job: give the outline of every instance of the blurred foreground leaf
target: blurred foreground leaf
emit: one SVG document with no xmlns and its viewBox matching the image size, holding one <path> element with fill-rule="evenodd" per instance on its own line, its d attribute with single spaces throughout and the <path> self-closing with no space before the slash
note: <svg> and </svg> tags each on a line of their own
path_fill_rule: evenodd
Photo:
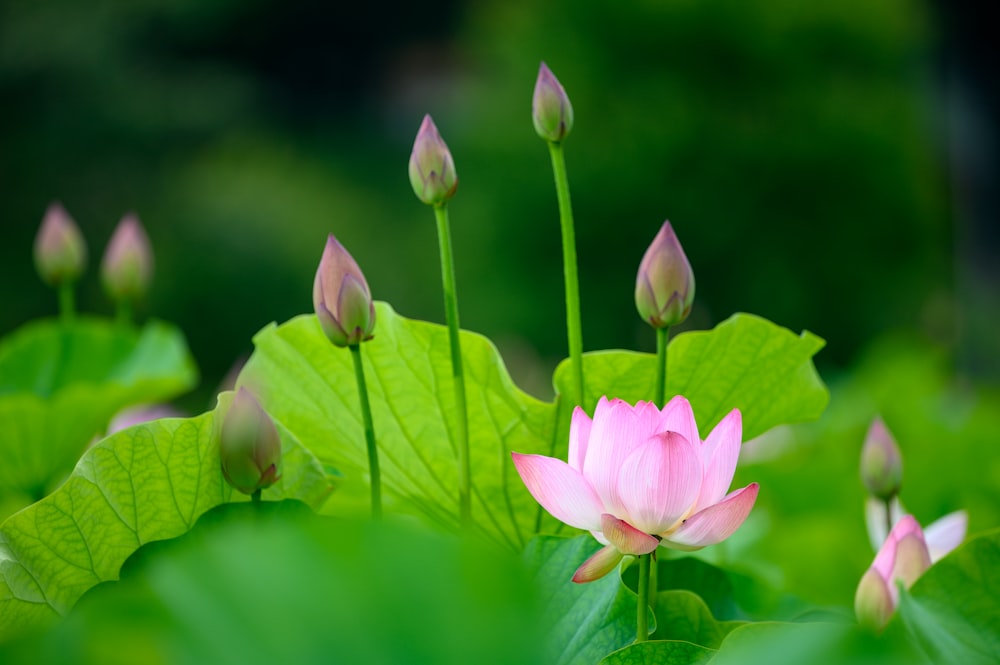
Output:
<svg viewBox="0 0 1000 665">
<path fill-rule="evenodd" d="M 197 372 L 181 332 L 169 324 L 153 321 L 139 329 L 98 318 L 82 318 L 66 326 L 54 319 L 27 324 L 0 342 L 0 452 L 4 461 L 0 468 L 0 494 L 16 490 L 37 499 L 46 494 L 73 466 L 93 438 L 104 432 L 112 416 L 126 406 L 168 400 L 190 389 L 197 381 Z"/>
<path fill-rule="evenodd" d="M 214 411 L 191 419 L 163 419 L 125 429 L 98 443 L 85 454 L 67 481 L 49 496 L 0 523 L 0 640 L 64 615 L 87 590 L 104 581 L 117 579 L 120 566 L 135 550 L 152 541 L 176 537 L 188 531 L 202 513 L 234 497 L 221 475 Z M 268 501 L 292 496 L 318 508 L 329 492 L 330 486 L 320 465 L 294 437 L 282 430 L 285 476 L 263 494 Z"/>
<path fill-rule="evenodd" d="M 232 665 L 288 663 L 405 663 L 417 665 L 543 665 L 536 598 L 527 569 L 516 556 L 473 540 L 437 534 L 401 522 L 354 523 L 281 508 L 283 504 L 265 504 L 259 513 L 247 505 L 221 507 L 207 515 L 189 535 L 147 553 L 123 575 L 122 582 L 97 588 L 78 605 L 62 625 L 12 648 L 11 658 L 23 655 L 34 665 L 169 663 Z"/>
</svg>

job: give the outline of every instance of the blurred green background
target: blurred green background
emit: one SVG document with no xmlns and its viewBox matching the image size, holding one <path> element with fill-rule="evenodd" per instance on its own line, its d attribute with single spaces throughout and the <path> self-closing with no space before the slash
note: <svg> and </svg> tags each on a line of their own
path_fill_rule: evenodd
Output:
<svg viewBox="0 0 1000 665">
<path fill-rule="evenodd" d="M 405 172 L 412 141 L 424 113 L 431 112 L 455 157 L 461 183 L 451 209 L 463 326 L 494 338 L 522 386 L 545 398 L 551 369 L 565 353 L 560 240 L 547 150 L 531 129 L 530 100 L 539 60 L 549 63 L 575 103 L 576 127 L 565 144 L 577 222 L 585 348 L 654 348 L 653 334 L 635 315 L 632 293 L 637 262 L 664 219 L 671 219 L 697 274 L 698 296 L 688 327 L 708 328 L 735 311 L 753 311 L 795 330 L 809 328 L 829 340 L 818 362 L 825 371 L 848 366 L 866 344 L 892 328 L 911 329 L 944 347 L 959 371 L 997 380 L 996 276 L 974 270 L 997 247 L 981 238 L 980 199 L 955 193 L 956 175 L 981 174 L 959 148 L 988 145 L 975 121 L 976 86 L 952 87 L 955 22 L 920 0 L 649 2 L 604 3 L 500 1 L 391 4 L 204 0 L 10 1 L 0 2 L 0 335 L 55 308 L 55 298 L 33 273 L 30 245 L 48 202 L 60 199 L 80 225 L 91 249 L 91 267 L 80 289 L 83 309 L 112 312 L 98 285 L 96 266 L 113 227 L 126 211 L 135 210 L 149 230 L 157 260 L 154 288 L 143 311 L 183 327 L 204 375 L 201 388 L 184 406 L 201 411 L 231 364 L 251 350 L 251 337 L 262 325 L 311 311 L 311 280 L 328 231 L 336 234 L 360 262 L 375 295 L 408 316 L 443 322 L 433 214 L 414 198 Z"/>
</svg>

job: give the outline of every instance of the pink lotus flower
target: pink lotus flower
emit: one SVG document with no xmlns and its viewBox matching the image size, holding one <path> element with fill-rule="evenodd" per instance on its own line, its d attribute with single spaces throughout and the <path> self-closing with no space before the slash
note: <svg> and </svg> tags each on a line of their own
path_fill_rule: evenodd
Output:
<svg viewBox="0 0 1000 665">
<path fill-rule="evenodd" d="M 932 564 L 924 534 L 915 518 L 906 514 L 892 529 L 875 558 L 871 566 L 862 578 L 855 596 L 855 612 L 860 623 L 879 630 L 887 624 L 898 603 L 899 592 L 897 585 L 901 582 L 907 590 Z"/>
<path fill-rule="evenodd" d="M 683 396 L 674 397 L 661 411 L 652 403 L 639 401 L 634 407 L 621 400 L 601 397 L 592 421 L 579 406 L 573 413 L 569 437 L 568 463 L 550 457 L 512 453 L 514 463 L 529 492 L 551 515 L 570 526 L 590 531 L 605 546 L 581 565 L 572 578 L 576 582 L 590 582 L 606 575 L 627 555 L 644 555 L 660 546 L 689 551 L 720 542 L 730 536 L 743 523 L 754 504 L 759 488 L 757 482 L 728 494 L 741 448 L 742 427 L 740 411 L 734 409 L 718 424 L 704 441 L 700 438 L 691 406 Z"/>
</svg>

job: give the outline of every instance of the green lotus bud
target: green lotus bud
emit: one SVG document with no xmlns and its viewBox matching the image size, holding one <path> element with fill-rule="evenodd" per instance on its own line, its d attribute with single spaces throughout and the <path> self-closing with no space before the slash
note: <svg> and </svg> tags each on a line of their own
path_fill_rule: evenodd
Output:
<svg viewBox="0 0 1000 665">
<path fill-rule="evenodd" d="M 135 302 L 145 295 L 148 290 L 153 268 L 153 259 L 149 239 L 138 218 L 133 212 L 123 217 L 114 231 L 103 258 L 101 268 L 102 283 L 106 293 L 115 302 Z"/>
<path fill-rule="evenodd" d="M 635 292 L 635 302 L 640 316 L 656 329 L 675 325 L 685 320 L 689 314 L 694 300 L 695 282 L 692 269 L 669 221 L 665 222 L 644 255 L 638 270 Z"/>
<path fill-rule="evenodd" d="M 331 233 L 327 241 L 314 281 L 313 299 L 316 313 L 324 332 L 333 344 L 340 347 L 350 346 L 371 339 L 375 323 L 375 312 L 371 294 L 364 276 L 355 260 Z"/>
<path fill-rule="evenodd" d="M 225 414 L 220 435 L 220 447 L 221 467 L 224 477 L 231 486 L 244 494 L 252 494 L 275 483 L 280 478 L 281 454 L 281 441 L 274 423 L 253 395 L 245 388 L 240 388 Z"/>
<path fill-rule="evenodd" d="M 74 281 L 81 275 L 85 267 L 87 258 L 86 245 L 79 228 L 60 203 L 54 202 L 48 207 L 34 244 L 34 258 L 37 271 L 45 283 L 55 286 Z"/>
<path fill-rule="evenodd" d="M 412 187 L 417 197 L 424 203 L 430 205 L 442 205 L 452 198 L 457 190 L 458 178 L 450 151 L 440 135 L 430 115 L 425 115 L 415 140 L 409 163 L 409 176 Z"/>
<path fill-rule="evenodd" d="M 902 458 L 897 444 L 881 418 L 875 418 L 868 431 L 862 451 L 860 466 L 862 480 L 869 494 L 885 501 L 899 493 L 902 477 Z"/>
<path fill-rule="evenodd" d="M 532 101 L 532 112 L 534 127 L 539 136 L 547 141 L 558 142 L 562 141 L 572 130 L 574 118 L 572 105 L 562 85 L 543 61 L 540 66 Z"/>
</svg>

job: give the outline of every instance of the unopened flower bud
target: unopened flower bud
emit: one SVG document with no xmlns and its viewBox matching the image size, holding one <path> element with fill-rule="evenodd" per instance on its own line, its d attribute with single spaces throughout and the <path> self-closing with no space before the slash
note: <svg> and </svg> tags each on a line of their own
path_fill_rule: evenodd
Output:
<svg viewBox="0 0 1000 665">
<path fill-rule="evenodd" d="M 249 494 L 268 487 L 279 479 L 281 462 L 281 441 L 274 423 L 255 398 L 247 389 L 241 388 L 236 394 L 224 417 L 220 437 L 220 451 L 222 472 L 228 483 L 242 493 Z"/>
<path fill-rule="evenodd" d="M 372 338 L 375 324 L 375 309 L 367 282 L 357 263 L 342 245 L 330 233 L 315 277 L 313 296 L 315 311 L 325 334 L 334 345 L 341 347 L 351 346 Z"/>
<path fill-rule="evenodd" d="M 574 117 L 572 105 L 562 85 L 544 62 L 541 62 L 532 101 L 532 113 L 534 126 L 539 136 L 547 141 L 556 142 L 562 141 L 572 130 Z"/>
<path fill-rule="evenodd" d="M 860 466 L 862 480 L 869 494 L 885 501 L 899 493 L 902 477 L 902 460 L 899 448 L 881 418 L 875 418 L 868 431 L 862 451 Z"/>
<path fill-rule="evenodd" d="M 855 611 L 859 623 L 875 630 L 881 630 L 888 622 L 898 603 L 898 592 L 897 584 L 901 583 L 907 590 L 932 564 L 923 531 L 913 516 L 905 514 L 894 527 L 879 550 L 872 564 L 859 583 L 855 598 Z"/>
<path fill-rule="evenodd" d="M 153 266 L 153 259 L 149 239 L 138 218 L 133 212 L 123 217 L 114 231 L 103 258 L 101 268 L 102 283 L 107 294 L 114 302 L 135 302 L 146 294 L 151 278 Z"/>
<path fill-rule="evenodd" d="M 447 146 L 441 137 L 430 115 L 425 115 L 415 140 L 409 163 L 409 178 L 416 196 L 424 203 L 430 205 L 442 205 L 453 197 L 457 189 L 458 180 L 452 156 Z"/>
<path fill-rule="evenodd" d="M 635 298 L 637 309 L 641 317 L 656 329 L 675 325 L 685 320 L 689 314 L 694 300 L 695 284 L 693 271 L 669 221 L 665 222 L 644 255 L 639 267 L 636 281 Z"/>
<path fill-rule="evenodd" d="M 54 202 L 48 207 L 34 244 L 34 257 L 37 270 L 43 281 L 50 285 L 55 286 L 74 281 L 81 275 L 85 267 L 87 254 L 85 242 L 78 227 L 60 203 Z"/>
</svg>

